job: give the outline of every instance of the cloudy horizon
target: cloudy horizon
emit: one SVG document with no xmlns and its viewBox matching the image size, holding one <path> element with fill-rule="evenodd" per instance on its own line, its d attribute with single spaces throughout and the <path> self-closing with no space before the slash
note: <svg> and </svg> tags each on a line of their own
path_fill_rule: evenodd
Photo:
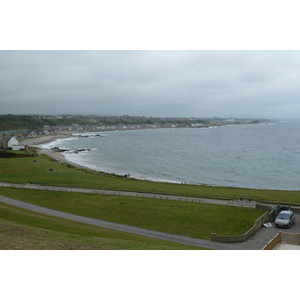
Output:
<svg viewBox="0 0 300 300">
<path fill-rule="evenodd" d="M 0 99 L 1 107 L 0 114 L 72 114 L 125 115 L 164 117 L 196 117 L 211 118 L 215 117 L 254 118 L 298 118 L 300 91 L 298 87 L 300 80 L 300 51 L 280 51 L 198 50 L 187 51 L 175 50 L 149 50 L 123 51 L 119 50 L 65 51 L 0 51 Z"/>
</svg>

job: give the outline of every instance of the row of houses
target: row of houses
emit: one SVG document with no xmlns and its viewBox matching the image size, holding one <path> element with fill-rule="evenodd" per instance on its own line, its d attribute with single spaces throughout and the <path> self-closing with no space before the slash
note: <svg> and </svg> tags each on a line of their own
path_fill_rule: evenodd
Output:
<svg viewBox="0 0 300 300">
<path fill-rule="evenodd" d="M 72 131 L 102 131 L 125 130 L 143 129 L 150 128 L 167 128 L 186 127 L 190 127 L 191 125 L 184 126 L 172 123 L 163 124 L 157 123 L 152 124 L 127 124 L 105 125 L 101 124 L 89 125 L 85 125 L 73 124 L 69 126 L 55 126 L 45 125 L 43 130 L 30 130 L 26 132 L 22 132 L 18 137 L 25 138 L 32 138 L 40 136 L 52 134 L 56 134 L 61 132 Z M 4 133 L 2 138 L 0 138 L 0 149 L 8 149 L 17 150 L 24 149 L 24 146 L 20 146 L 18 141 L 13 134 Z M 203 126 L 203 124 L 196 124 L 198 127 L 199 125 Z"/>
<path fill-rule="evenodd" d="M 120 130 L 124 130 L 150 128 L 159 128 L 172 127 L 174 128 L 180 126 L 177 124 L 170 124 L 172 123 L 164 124 L 155 123 L 153 124 L 127 124 L 105 125 L 101 124 L 95 125 L 85 125 L 73 124 L 69 126 L 47 126 L 49 125 L 44 126 L 44 130 L 47 130 L 52 133 L 68 131 L 99 131 Z"/>
</svg>

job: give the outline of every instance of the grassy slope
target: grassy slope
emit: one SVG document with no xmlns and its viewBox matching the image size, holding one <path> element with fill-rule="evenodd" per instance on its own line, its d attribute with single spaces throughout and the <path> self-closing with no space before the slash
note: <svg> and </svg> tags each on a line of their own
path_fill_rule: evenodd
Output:
<svg viewBox="0 0 300 300">
<path fill-rule="evenodd" d="M 155 230 L 199 238 L 210 239 L 212 232 L 222 235 L 237 235 L 245 233 L 248 229 L 252 227 L 255 220 L 265 212 L 263 211 L 247 208 L 185 202 L 156 199 L 142 198 L 75 193 L 43 191 L 6 188 L 0 188 L 0 193 L 6 196 L 28 202 L 37 205 L 88 217 L 110 221 Z"/>
<path fill-rule="evenodd" d="M 127 250 L 131 249 L 142 250 L 167 250 L 204 249 L 185 245 L 179 244 L 136 235 L 98 227 L 81 223 L 66 220 L 40 214 L 0 203 L 0 249 L 4 250 L 23 249 L 29 250 L 33 249 L 62 250 L 70 250 L 74 249 L 78 250 L 91 249 L 114 250 Z"/>
</svg>

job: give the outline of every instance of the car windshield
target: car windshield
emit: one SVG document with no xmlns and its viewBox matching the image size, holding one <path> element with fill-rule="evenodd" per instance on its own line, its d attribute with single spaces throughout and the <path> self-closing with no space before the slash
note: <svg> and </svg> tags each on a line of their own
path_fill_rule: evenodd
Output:
<svg viewBox="0 0 300 300">
<path fill-rule="evenodd" d="M 280 213 L 277 217 L 277 218 L 282 219 L 289 219 L 289 215 L 285 213 Z"/>
</svg>

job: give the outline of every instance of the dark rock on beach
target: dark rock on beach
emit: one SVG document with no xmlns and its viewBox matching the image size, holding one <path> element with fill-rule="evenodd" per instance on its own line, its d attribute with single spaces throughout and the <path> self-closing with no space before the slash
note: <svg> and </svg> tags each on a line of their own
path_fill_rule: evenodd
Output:
<svg viewBox="0 0 300 300">
<path fill-rule="evenodd" d="M 55 147 L 51 149 L 56 152 L 64 152 L 69 150 L 66 149 L 62 149 L 58 147 Z"/>
<path fill-rule="evenodd" d="M 82 138 L 98 137 L 103 137 L 99 134 L 94 134 L 96 135 L 77 135 L 77 137 Z"/>
<path fill-rule="evenodd" d="M 50 149 L 55 152 L 62 152 L 71 151 L 73 150 L 67 149 L 62 149 L 58 147 L 54 147 Z M 86 151 L 91 151 L 91 149 L 87 148 L 82 148 L 80 149 L 76 149 L 72 152 L 76 153 Z"/>
</svg>

